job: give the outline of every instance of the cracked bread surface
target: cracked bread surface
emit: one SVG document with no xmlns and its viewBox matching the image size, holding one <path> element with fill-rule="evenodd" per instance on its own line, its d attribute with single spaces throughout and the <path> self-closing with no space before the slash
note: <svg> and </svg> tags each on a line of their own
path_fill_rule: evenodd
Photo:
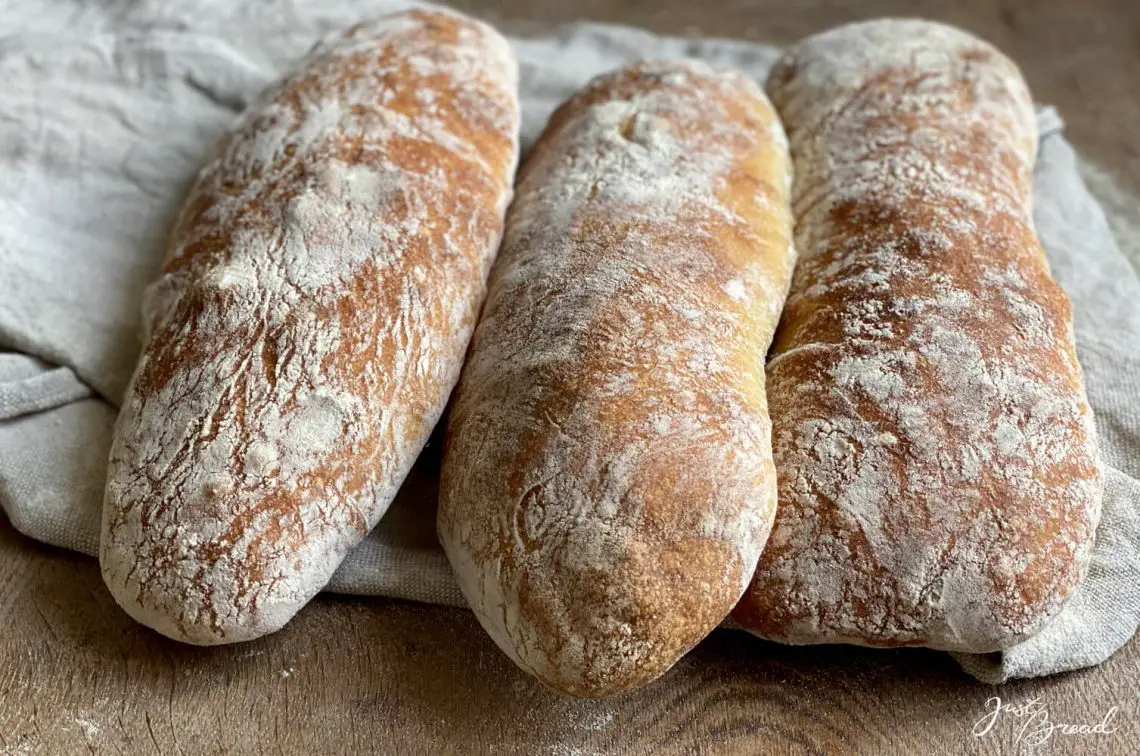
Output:
<svg viewBox="0 0 1140 756">
<path fill-rule="evenodd" d="M 361 24 L 316 48 L 295 72 L 263 94 L 235 123 L 199 176 L 172 236 L 162 276 L 148 291 L 144 309 L 146 342 L 118 419 L 107 482 L 100 556 L 103 577 L 117 602 L 137 620 L 173 638 L 201 645 L 248 640 L 278 629 L 324 586 L 344 556 L 382 516 L 438 419 L 458 375 L 497 248 L 517 157 L 519 118 L 516 65 L 508 43 L 490 27 L 447 11 L 409 11 Z"/>
<path fill-rule="evenodd" d="M 849 25 L 809 38 L 793 47 L 771 71 L 766 90 L 786 124 L 795 172 L 793 204 L 800 261 L 767 367 L 780 500 L 776 522 L 754 579 L 733 619 L 764 638 L 791 643 L 851 643 L 874 646 L 915 646 L 979 653 L 1003 649 L 1034 633 L 1056 615 L 1086 573 L 1103 493 L 1095 432 L 1074 345 L 1070 302 L 1052 277 L 1031 218 L 1031 192 L 1037 137 L 1032 98 L 1017 66 L 990 45 L 952 27 L 923 21 L 887 20 Z"/>
<path fill-rule="evenodd" d="M 762 362 L 780 313 L 792 271 L 789 161 L 782 126 L 760 89 L 748 76 L 695 62 L 644 61 L 596 79 L 556 111 L 523 168 L 486 303 L 451 410 L 442 473 L 438 532 L 465 595 L 485 629 L 518 664 L 552 687 L 577 696 L 601 697 L 632 689 L 660 675 L 723 620 L 747 584 L 771 524 L 776 496 Z"/>
</svg>

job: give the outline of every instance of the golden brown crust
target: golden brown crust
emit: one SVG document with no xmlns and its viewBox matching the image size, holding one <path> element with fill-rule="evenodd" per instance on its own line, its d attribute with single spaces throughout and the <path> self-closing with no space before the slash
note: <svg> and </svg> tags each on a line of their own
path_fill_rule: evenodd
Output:
<svg viewBox="0 0 1140 756">
<path fill-rule="evenodd" d="M 733 617 L 765 638 L 797 643 L 847 642 L 880 646 L 917 645 L 981 653 L 1006 647 L 1034 632 L 1056 614 L 1085 574 L 1099 512 L 1101 485 L 1092 420 L 1073 343 L 1069 302 L 1050 274 L 1030 216 L 1030 196 L 1036 136 L 1031 99 L 1017 68 L 991 46 L 949 27 L 918 21 L 882 21 L 844 27 L 807 40 L 793 49 L 772 71 L 767 88 L 787 126 L 795 168 L 796 241 L 802 257 L 767 367 L 780 495 L 779 514 L 753 583 Z"/>
<path fill-rule="evenodd" d="M 522 666 L 553 687 L 578 696 L 614 695 L 659 676 L 723 619 L 744 588 L 769 530 L 775 496 L 762 362 L 782 305 L 793 264 L 786 145 L 779 123 L 759 88 L 743 75 L 683 62 L 643 62 L 595 80 L 556 112 L 522 172 L 486 304 L 452 408 L 442 475 L 439 532 L 461 586 L 480 620 L 502 648 Z"/>
<path fill-rule="evenodd" d="M 501 230 L 517 153 L 516 68 L 507 43 L 490 28 L 450 12 L 411 11 L 360 25 L 314 51 L 298 72 L 270 90 L 238 120 L 198 179 L 171 240 L 163 277 L 149 290 L 145 316 L 150 333 L 119 420 L 111 457 L 101 551 L 104 579 L 120 604 L 137 619 L 179 640 L 206 644 L 248 639 L 277 629 L 325 584 L 345 554 L 379 519 L 430 433 L 458 376 Z"/>
</svg>

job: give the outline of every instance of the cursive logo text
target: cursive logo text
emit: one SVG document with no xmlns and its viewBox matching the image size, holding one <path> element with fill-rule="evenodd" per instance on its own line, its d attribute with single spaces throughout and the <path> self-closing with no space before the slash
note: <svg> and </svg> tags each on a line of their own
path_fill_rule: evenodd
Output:
<svg viewBox="0 0 1140 756">
<path fill-rule="evenodd" d="M 1115 705 L 1109 709 L 1100 721 L 1093 723 L 1067 723 L 1055 722 L 1051 719 L 1047 705 L 1039 697 L 1019 704 L 1003 703 L 1000 697 L 994 695 L 985 702 L 987 711 L 975 724 L 972 731 L 975 737 L 984 737 L 990 733 L 1001 718 L 1012 718 L 1018 723 L 1017 742 L 1029 745 L 1042 745 L 1055 736 L 1075 736 L 1104 735 L 1116 732 L 1120 728 L 1113 724 L 1119 709 Z"/>
</svg>

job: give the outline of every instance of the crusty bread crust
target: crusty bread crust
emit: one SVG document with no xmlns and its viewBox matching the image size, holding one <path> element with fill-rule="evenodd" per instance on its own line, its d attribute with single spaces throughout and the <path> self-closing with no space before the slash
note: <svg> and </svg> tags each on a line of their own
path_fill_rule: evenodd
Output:
<svg viewBox="0 0 1140 756">
<path fill-rule="evenodd" d="M 579 696 L 611 696 L 658 677 L 721 621 L 744 590 L 770 527 L 776 500 L 762 361 L 779 316 L 792 270 L 789 163 L 781 125 L 759 87 L 745 76 L 693 62 L 642 62 L 597 79 L 557 110 L 523 169 L 486 303 L 452 407 L 442 470 L 439 534 L 466 596 L 486 630 L 516 662 L 552 687 Z"/>
<path fill-rule="evenodd" d="M 849 643 L 987 652 L 1010 646 L 1041 628 L 1062 606 L 1085 574 L 1093 544 L 1102 488 L 1094 429 L 1072 338 L 1070 304 L 1050 273 L 1029 212 L 1036 134 L 1031 94 L 1015 65 L 988 44 L 947 26 L 917 21 L 882 21 L 842 27 L 801 42 L 773 69 L 766 88 L 787 127 L 795 169 L 796 242 L 802 256 L 767 368 L 780 496 L 779 514 L 755 579 L 733 618 L 763 637 L 791 643 Z"/>
<path fill-rule="evenodd" d="M 507 42 L 487 26 L 449 12 L 412 11 L 358 26 L 315 50 L 294 75 L 270 90 L 240 118 L 200 176 L 173 235 L 162 278 L 151 287 L 145 309 L 149 335 L 118 422 L 110 463 L 100 556 L 104 580 L 120 605 L 139 621 L 179 640 L 205 645 L 249 639 L 278 629 L 325 584 L 345 554 L 379 520 L 435 424 L 459 373 L 500 235 L 517 157 L 517 69 Z"/>
</svg>

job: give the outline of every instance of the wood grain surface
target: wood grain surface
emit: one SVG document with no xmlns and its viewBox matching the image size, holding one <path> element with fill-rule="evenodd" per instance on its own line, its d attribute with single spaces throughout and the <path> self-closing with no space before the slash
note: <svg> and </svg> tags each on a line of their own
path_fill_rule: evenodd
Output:
<svg viewBox="0 0 1140 756">
<path fill-rule="evenodd" d="M 739 632 L 717 631 L 662 680 L 636 693 L 607 702 L 581 702 L 559 697 L 514 668 L 465 611 L 393 601 L 320 597 L 279 634 L 235 647 L 199 648 L 180 645 L 136 625 L 116 606 L 103 586 L 94 560 L 27 540 L 0 518 L 0 754 L 133 753 L 458 753 L 582 755 L 586 754 L 925 753 L 1140 753 L 1140 639 L 1097 669 L 994 688 L 971 681 L 945 654 L 915 650 L 884 652 L 837 646 L 797 648 L 767 644 Z M 548 24 L 583 18 L 638 24 L 663 33 L 731 36 L 782 43 L 833 24 L 880 15 L 916 15 L 947 20 L 984 35 L 1020 62 L 1038 99 L 1058 105 L 1079 150 L 1123 186 L 1140 195 L 1140 87 L 1140 4 L 1133 0 L 962 2 L 691 0 L 470 0 L 456 4 L 517 32 L 538 31 Z M 1025 717 L 1004 714 L 985 737 L 971 734 L 995 694 L 1006 703 L 1046 706 L 1051 722 L 1096 724 L 1117 706 L 1112 735 L 1054 736 L 1042 747 L 1017 741 Z"/>
</svg>

